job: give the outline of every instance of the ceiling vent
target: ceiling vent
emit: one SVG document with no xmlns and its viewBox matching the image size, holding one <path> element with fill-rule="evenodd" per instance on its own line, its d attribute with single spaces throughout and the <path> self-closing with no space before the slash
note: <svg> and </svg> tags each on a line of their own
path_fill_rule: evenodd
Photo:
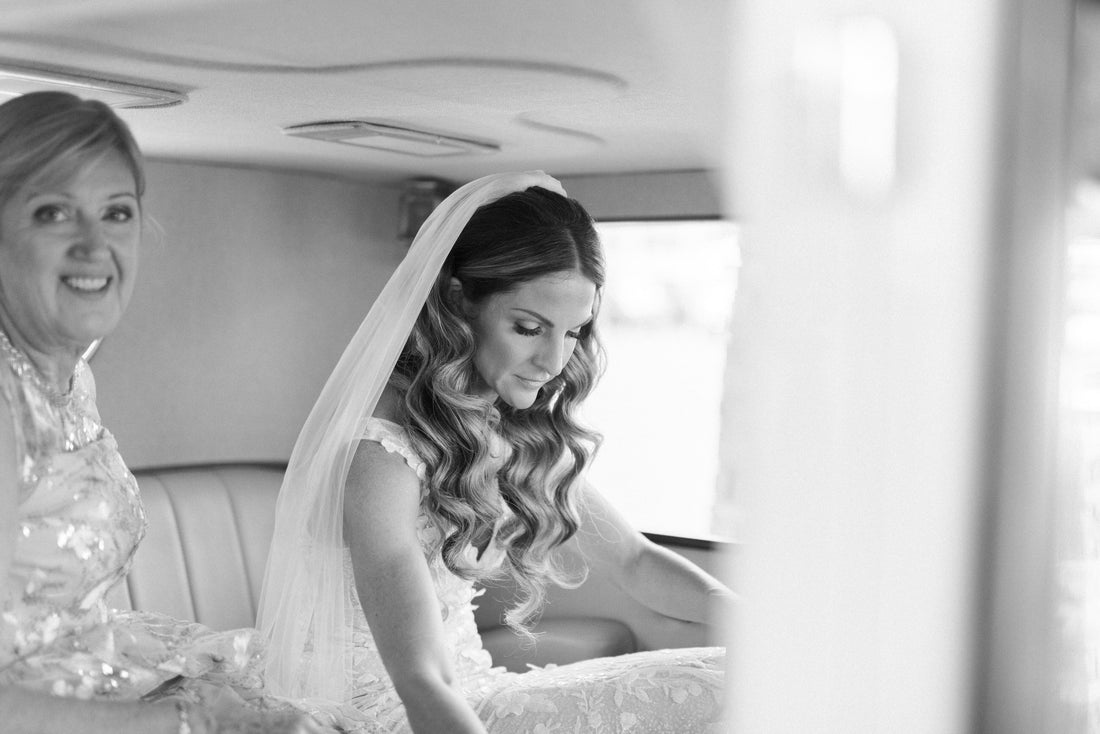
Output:
<svg viewBox="0 0 1100 734">
<path fill-rule="evenodd" d="M 366 120 L 335 120 L 296 125 L 284 128 L 285 134 L 352 145 L 396 153 L 424 157 L 435 157 L 474 154 L 486 154 L 500 152 L 500 146 L 489 142 Z"/>
<path fill-rule="evenodd" d="M 188 98 L 184 93 L 121 80 L 108 79 L 79 72 L 57 69 L 41 69 L 10 64 L 0 61 L 0 102 L 34 91 L 64 91 L 86 98 L 96 99 L 116 108 L 139 108 L 162 107 L 179 104 Z"/>
</svg>

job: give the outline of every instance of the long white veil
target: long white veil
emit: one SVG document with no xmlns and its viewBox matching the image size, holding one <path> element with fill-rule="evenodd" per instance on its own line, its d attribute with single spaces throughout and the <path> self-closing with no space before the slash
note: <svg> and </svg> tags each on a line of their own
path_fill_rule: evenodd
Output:
<svg viewBox="0 0 1100 734">
<path fill-rule="evenodd" d="M 330 376 L 307 419 L 292 452 L 277 502 L 274 532 L 260 600 L 257 625 L 270 642 L 266 671 L 268 691 L 281 696 L 347 701 L 350 694 L 347 681 L 349 620 L 345 619 L 349 588 L 345 580 L 342 514 L 346 478 L 365 419 L 370 417 L 429 292 L 454 242 L 478 207 L 534 185 L 565 195 L 559 182 L 540 171 L 489 175 L 464 185 L 442 202 L 421 227 L 408 252 L 369 311 Z"/>
</svg>

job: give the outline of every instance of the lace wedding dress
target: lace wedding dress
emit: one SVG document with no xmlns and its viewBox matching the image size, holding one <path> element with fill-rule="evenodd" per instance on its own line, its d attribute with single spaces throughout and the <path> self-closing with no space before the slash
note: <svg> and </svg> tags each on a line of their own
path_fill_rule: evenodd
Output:
<svg viewBox="0 0 1100 734">
<path fill-rule="evenodd" d="M 492 665 L 489 653 L 483 649 L 474 618 L 474 602 L 479 593 L 472 583 L 449 572 L 437 551 L 427 559 L 438 597 L 452 663 L 467 699 L 493 734 L 568 732 L 665 732 L 675 734 L 718 731 L 723 682 L 724 648 L 696 648 L 650 651 L 516 673 Z M 409 730 L 403 707 L 387 675 L 356 594 L 350 555 L 345 553 L 347 619 L 353 620 L 353 649 L 347 657 L 352 669 L 346 672 L 354 691 L 351 702 L 371 724 L 345 724 L 355 731 L 405 732 Z M 400 454 L 422 480 L 426 465 L 412 448 L 401 426 L 373 417 L 367 421 L 363 438 L 380 443 L 388 452 Z M 422 546 L 428 554 L 440 533 L 422 513 L 417 527 Z M 487 566 L 500 563 L 502 551 L 490 544 L 477 564 Z"/>
</svg>

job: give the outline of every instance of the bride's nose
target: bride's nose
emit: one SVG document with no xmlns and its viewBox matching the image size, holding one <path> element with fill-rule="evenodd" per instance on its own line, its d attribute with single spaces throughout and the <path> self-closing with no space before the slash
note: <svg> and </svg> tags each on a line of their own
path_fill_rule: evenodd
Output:
<svg viewBox="0 0 1100 734">
<path fill-rule="evenodd" d="M 566 344 L 564 339 L 549 339 L 544 342 L 534 357 L 533 363 L 550 378 L 556 377 L 564 367 L 564 363 L 566 352 Z"/>
</svg>

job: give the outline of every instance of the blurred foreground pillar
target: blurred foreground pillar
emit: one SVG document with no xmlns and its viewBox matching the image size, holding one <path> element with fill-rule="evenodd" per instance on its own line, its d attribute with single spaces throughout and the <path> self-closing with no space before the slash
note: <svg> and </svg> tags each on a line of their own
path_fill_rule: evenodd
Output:
<svg viewBox="0 0 1100 734">
<path fill-rule="evenodd" d="M 726 173 L 729 208 L 743 225 L 743 259 L 734 324 L 730 379 L 736 495 L 744 515 L 743 545 L 734 570 L 735 584 L 746 600 L 731 639 L 733 730 L 742 734 L 804 732 L 864 733 L 1057 732 L 1050 619 L 1050 520 L 1065 172 L 1066 81 L 1070 48 L 1070 3 L 1065 0 L 932 0 L 924 2 L 797 0 L 741 0 L 733 17 L 730 151 Z"/>
</svg>

